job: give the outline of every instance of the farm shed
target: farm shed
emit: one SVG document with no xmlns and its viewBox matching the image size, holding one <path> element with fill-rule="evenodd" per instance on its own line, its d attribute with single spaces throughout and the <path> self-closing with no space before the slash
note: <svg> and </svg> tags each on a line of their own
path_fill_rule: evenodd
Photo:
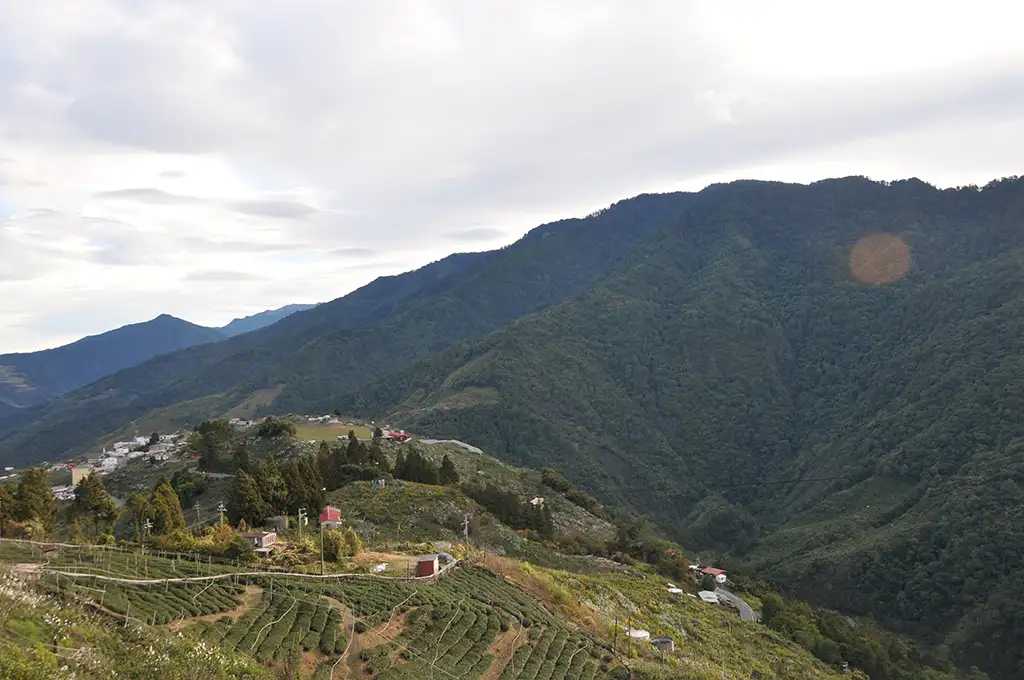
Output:
<svg viewBox="0 0 1024 680">
<path fill-rule="evenodd" d="M 420 557 L 417 562 L 416 569 L 416 576 L 420 577 L 427 576 L 432 576 L 438 572 L 438 568 L 439 556 L 435 554 Z"/>
</svg>

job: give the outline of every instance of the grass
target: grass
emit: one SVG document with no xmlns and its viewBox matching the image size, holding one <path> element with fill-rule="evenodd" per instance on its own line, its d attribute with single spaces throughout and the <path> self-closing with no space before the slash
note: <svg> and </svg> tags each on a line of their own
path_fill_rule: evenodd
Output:
<svg viewBox="0 0 1024 680">
<path fill-rule="evenodd" d="M 303 441 L 321 441 L 325 440 L 334 444 L 339 436 L 346 437 L 350 430 L 354 431 L 359 440 L 368 440 L 372 438 L 372 430 L 366 425 L 352 425 L 344 423 L 329 424 L 311 423 L 296 424 L 296 439 Z"/>
</svg>

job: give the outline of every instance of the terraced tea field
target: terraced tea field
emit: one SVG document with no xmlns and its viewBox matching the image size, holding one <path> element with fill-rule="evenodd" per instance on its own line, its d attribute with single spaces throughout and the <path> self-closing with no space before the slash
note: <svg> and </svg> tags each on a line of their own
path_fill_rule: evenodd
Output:
<svg viewBox="0 0 1024 680">
<path fill-rule="evenodd" d="M 607 675 L 608 668 L 600 660 L 606 651 L 587 635 L 547 612 L 536 598 L 484 568 L 460 565 L 436 582 L 393 580 L 368 577 L 321 579 L 240 572 L 219 580 L 126 582 L 103 580 L 117 574 L 122 578 L 176 579 L 232 573 L 232 565 L 109 551 L 68 551 L 47 557 L 46 567 L 62 569 L 65 573 L 44 572 L 46 582 L 64 598 L 75 598 L 130 621 L 190 632 L 211 643 L 278 667 L 301 660 L 304 677 L 370 677 L 382 680 L 460 678 L 468 680 L 589 680 Z"/>
</svg>

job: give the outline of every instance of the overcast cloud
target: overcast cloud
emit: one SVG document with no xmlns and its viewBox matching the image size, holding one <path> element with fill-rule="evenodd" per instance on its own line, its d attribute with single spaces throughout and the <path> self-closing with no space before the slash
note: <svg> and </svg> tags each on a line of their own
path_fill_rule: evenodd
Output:
<svg viewBox="0 0 1024 680">
<path fill-rule="evenodd" d="M 1024 10 L 1011 2 L 839 2 L 732 0 L 495 0 L 491 2 L 270 0 L 49 0 L 0 4 L 0 352 L 35 350 L 166 313 L 211 326 L 286 303 L 328 301 L 380 276 L 414 268 L 455 251 L 504 246 L 541 222 L 584 214 L 639 192 L 699 189 L 710 182 L 746 178 L 804 181 L 857 173 L 888 180 L 916 176 L 942 186 L 975 183 L 1024 171 L 1024 44 L 1018 34 Z"/>
</svg>

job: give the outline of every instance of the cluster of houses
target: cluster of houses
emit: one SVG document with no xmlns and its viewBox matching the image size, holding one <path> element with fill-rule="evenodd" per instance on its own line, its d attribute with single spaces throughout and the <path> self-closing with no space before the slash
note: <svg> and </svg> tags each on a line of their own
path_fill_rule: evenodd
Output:
<svg viewBox="0 0 1024 680">
<path fill-rule="evenodd" d="M 157 441 L 151 444 L 149 437 L 137 437 L 131 440 L 114 442 L 107 450 L 106 446 L 100 454 L 91 456 L 80 462 L 65 462 L 57 463 L 49 467 L 50 472 L 71 471 L 71 485 L 51 486 L 51 491 L 57 500 L 70 500 L 74 498 L 74 488 L 86 477 L 94 473 L 104 475 L 114 472 L 132 460 L 145 457 L 153 463 L 160 464 L 180 458 L 184 448 L 184 435 L 177 433 L 159 436 Z"/>
</svg>

